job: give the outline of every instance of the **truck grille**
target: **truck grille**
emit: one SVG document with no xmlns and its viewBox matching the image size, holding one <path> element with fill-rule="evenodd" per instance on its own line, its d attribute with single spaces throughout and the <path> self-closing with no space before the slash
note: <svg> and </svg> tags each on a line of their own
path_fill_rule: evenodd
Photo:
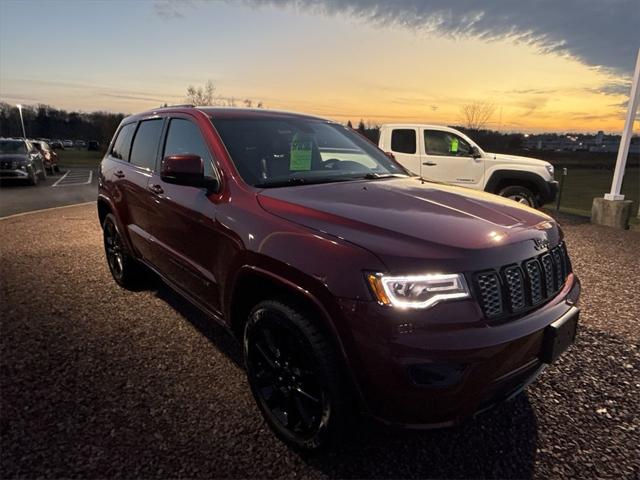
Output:
<svg viewBox="0 0 640 480">
<path fill-rule="evenodd" d="M 472 284 L 477 298 L 486 317 L 492 319 L 499 319 L 520 314 L 549 300 L 562 288 L 567 277 L 571 270 L 571 266 L 564 241 L 549 252 L 536 257 L 527 259 L 518 264 L 510 264 L 495 269 L 478 272 L 474 274 Z"/>
</svg>

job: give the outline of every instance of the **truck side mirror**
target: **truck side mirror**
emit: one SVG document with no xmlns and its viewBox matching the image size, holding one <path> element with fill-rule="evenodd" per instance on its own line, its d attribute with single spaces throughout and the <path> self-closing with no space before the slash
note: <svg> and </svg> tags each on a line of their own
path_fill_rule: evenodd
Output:
<svg viewBox="0 0 640 480">
<path fill-rule="evenodd" d="M 479 158 L 482 156 L 477 146 L 471 146 L 471 156 L 475 159 Z"/>
</svg>

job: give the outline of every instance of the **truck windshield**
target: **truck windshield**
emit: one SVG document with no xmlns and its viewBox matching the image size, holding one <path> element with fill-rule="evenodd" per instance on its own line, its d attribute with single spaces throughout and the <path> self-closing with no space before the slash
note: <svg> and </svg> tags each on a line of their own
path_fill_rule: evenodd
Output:
<svg viewBox="0 0 640 480">
<path fill-rule="evenodd" d="M 15 140 L 0 140 L 0 154 L 27 154 L 27 149 L 25 143 L 21 141 Z"/>
<path fill-rule="evenodd" d="M 297 118 L 255 119 L 211 119 L 244 181 L 251 185 L 264 188 L 362 179 L 372 180 L 394 176 L 408 176 L 406 170 L 352 130 L 341 125 L 321 120 Z"/>
</svg>

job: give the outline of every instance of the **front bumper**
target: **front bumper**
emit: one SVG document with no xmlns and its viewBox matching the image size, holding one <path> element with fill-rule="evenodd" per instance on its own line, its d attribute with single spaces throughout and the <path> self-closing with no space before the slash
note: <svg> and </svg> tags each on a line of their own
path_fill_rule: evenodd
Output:
<svg viewBox="0 0 640 480">
<path fill-rule="evenodd" d="M 553 202 L 556 198 L 559 190 L 559 185 L 557 181 L 554 180 L 545 182 L 544 187 L 540 193 L 540 204 L 542 205 Z"/>
<path fill-rule="evenodd" d="M 0 171 L 0 180 L 15 179 L 28 179 L 29 175 L 29 171 L 20 169 L 4 169 Z"/>
<path fill-rule="evenodd" d="M 349 359 L 367 411 L 373 417 L 384 423 L 410 428 L 431 428 L 455 425 L 479 412 L 515 395 L 535 379 L 544 366 L 543 355 L 546 328 L 564 316 L 578 314 L 576 305 L 580 291 L 580 285 L 576 275 L 570 274 L 560 292 L 544 306 L 520 318 L 498 325 L 488 325 L 475 301 L 444 302 L 426 311 L 410 311 L 384 307 L 374 303 L 343 300 L 341 307 L 353 335 L 353 350 Z"/>
</svg>

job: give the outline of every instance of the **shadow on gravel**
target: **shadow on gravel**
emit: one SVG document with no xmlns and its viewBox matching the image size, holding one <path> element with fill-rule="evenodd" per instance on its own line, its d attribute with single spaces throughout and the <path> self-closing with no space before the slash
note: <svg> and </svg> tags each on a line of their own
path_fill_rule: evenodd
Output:
<svg viewBox="0 0 640 480">
<path fill-rule="evenodd" d="M 318 454 L 299 454 L 301 460 L 311 468 L 331 478 L 531 478 L 533 474 L 538 437 L 537 424 L 535 413 L 526 394 L 520 394 L 512 401 L 502 404 L 459 427 L 444 430 L 408 431 L 388 428 L 363 420 L 354 430 L 350 438 L 338 448 Z M 188 321 L 220 351 L 240 367 L 244 369 L 240 345 L 224 328 L 218 325 L 205 314 L 157 279 L 152 288 L 156 296 L 167 303 Z"/>
</svg>

